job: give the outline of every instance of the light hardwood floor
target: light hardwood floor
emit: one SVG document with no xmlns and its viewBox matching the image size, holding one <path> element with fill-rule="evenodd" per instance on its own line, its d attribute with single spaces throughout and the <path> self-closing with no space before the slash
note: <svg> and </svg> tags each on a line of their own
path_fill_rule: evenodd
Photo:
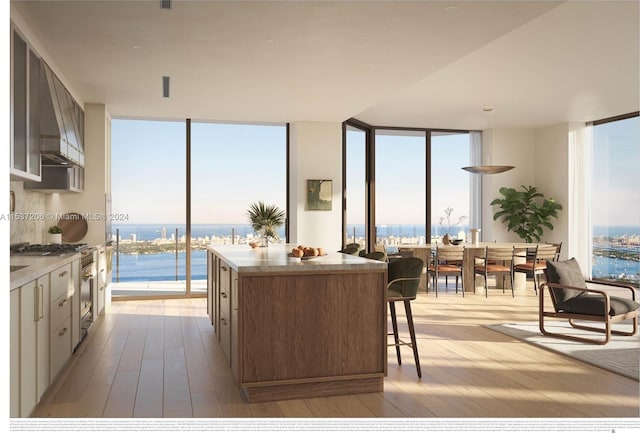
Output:
<svg viewBox="0 0 640 433">
<path fill-rule="evenodd" d="M 537 320 L 537 298 L 530 285 L 514 297 L 491 288 L 487 299 L 483 294 L 456 295 L 451 283 L 448 292 L 440 291 L 437 300 L 433 293 L 420 293 L 413 306 L 423 377 L 418 380 L 410 348 L 402 348 L 403 364 L 398 367 L 393 348 L 388 350 L 388 375 L 381 393 L 246 404 L 234 383 L 206 315 L 206 299 L 132 301 L 114 302 L 111 311 L 94 324 L 88 337 L 74 356 L 65 373 L 35 411 L 35 417 L 121 417 L 170 418 L 320 417 L 450 417 L 455 418 L 520 417 L 638 417 L 640 413 L 639 382 L 527 344 L 485 328 L 482 324 Z M 404 312 L 400 306 L 401 332 L 405 337 Z"/>
</svg>

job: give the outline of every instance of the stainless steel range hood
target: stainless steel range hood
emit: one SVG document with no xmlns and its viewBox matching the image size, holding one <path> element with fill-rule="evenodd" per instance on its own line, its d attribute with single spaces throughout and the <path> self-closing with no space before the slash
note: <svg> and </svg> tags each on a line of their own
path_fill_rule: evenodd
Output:
<svg viewBox="0 0 640 433">
<path fill-rule="evenodd" d="M 83 142 L 84 122 L 82 110 L 62 83 L 45 62 L 42 62 L 43 71 L 41 84 L 42 88 L 42 101 L 40 117 L 40 146 L 43 166 L 51 165 L 84 167 L 84 157 Z"/>
</svg>

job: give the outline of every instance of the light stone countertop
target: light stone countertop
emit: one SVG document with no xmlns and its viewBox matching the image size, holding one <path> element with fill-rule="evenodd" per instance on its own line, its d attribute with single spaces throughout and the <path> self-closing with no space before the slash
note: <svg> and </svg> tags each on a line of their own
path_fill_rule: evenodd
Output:
<svg viewBox="0 0 640 433">
<path fill-rule="evenodd" d="M 10 257 L 10 266 L 26 266 L 23 268 L 10 273 L 10 289 L 11 291 L 52 271 L 75 260 L 81 258 L 81 253 L 74 252 L 58 256 L 33 256 L 15 255 Z"/>
<path fill-rule="evenodd" d="M 324 256 L 311 259 L 302 259 L 288 256 L 292 249 L 298 245 L 291 244 L 273 244 L 266 247 L 260 247 L 253 249 L 247 245 L 208 246 L 208 250 L 213 252 L 224 260 L 236 271 L 240 273 L 273 272 L 315 272 L 336 271 L 383 270 L 387 268 L 388 263 L 336 252 L 329 252 Z"/>
</svg>

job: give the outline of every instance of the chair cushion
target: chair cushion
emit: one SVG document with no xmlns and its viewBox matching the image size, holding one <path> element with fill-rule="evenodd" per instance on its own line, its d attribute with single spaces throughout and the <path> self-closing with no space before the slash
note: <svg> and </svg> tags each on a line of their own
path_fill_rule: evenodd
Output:
<svg viewBox="0 0 640 433">
<path fill-rule="evenodd" d="M 510 268 L 502 265 L 494 264 L 488 264 L 486 268 L 488 274 L 499 272 L 504 272 L 508 273 L 510 272 Z M 486 267 L 482 266 L 476 266 L 475 268 L 476 272 L 484 273 Z"/>
<path fill-rule="evenodd" d="M 562 306 L 562 310 L 569 313 L 584 314 L 600 316 L 604 316 L 604 297 L 599 295 L 587 295 L 576 297 L 565 302 Z M 625 298 L 614 296 L 610 296 L 610 306 L 609 315 L 614 316 L 631 312 L 638 309 L 640 305 L 639 303 L 629 298 Z"/>
<path fill-rule="evenodd" d="M 456 272 L 460 273 L 462 270 L 459 266 L 451 265 L 437 265 L 438 272 Z M 436 268 L 436 266 L 432 265 L 430 265 L 428 269 L 431 272 L 435 272 Z"/>
<path fill-rule="evenodd" d="M 534 262 L 529 262 L 521 264 L 516 264 L 514 267 L 515 270 L 531 272 L 535 269 L 535 270 L 540 271 L 544 270 L 546 267 L 546 262 L 542 261 L 543 262 L 538 262 L 534 264 Z"/>
<path fill-rule="evenodd" d="M 546 276 L 547 282 L 570 286 L 578 288 L 587 288 L 584 276 L 575 257 L 567 260 L 554 262 L 550 261 L 546 263 Z M 563 304 L 567 301 L 573 298 L 584 295 L 585 292 L 577 290 L 554 288 L 552 290 L 557 304 L 557 308 L 564 308 Z"/>
</svg>

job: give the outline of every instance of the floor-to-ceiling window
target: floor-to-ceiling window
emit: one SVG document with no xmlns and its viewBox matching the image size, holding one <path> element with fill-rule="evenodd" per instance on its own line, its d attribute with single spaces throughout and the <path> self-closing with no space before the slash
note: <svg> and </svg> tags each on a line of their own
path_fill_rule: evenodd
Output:
<svg viewBox="0 0 640 433">
<path fill-rule="evenodd" d="M 206 291 L 206 246 L 248 242 L 256 236 L 249 225 L 247 211 L 251 203 L 261 201 L 286 211 L 287 197 L 287 125 L 259 125 L 182 121 L 128 120 L 112 120 L 112 209 L 114 214 L 126 215 L 127 219 L 112 222 L 112 236 L 115 242 L 113 298 L 124 297 L 203 295 Z M 279 231 L 280 243 L 286 239 L 285 225 Z"/>
<path fill-rule="evenodd" d="M 427 207 L 426 160 L 426 131 L 388 130 L 375 130 L 375 211 L 376 245 L 424 244 L 427 238 L 426 223 Z"/>
<path fill-rule="evenodd" d="M 287 196 L 287 125 L 255 125 L 202 122 L 193 122 L 191 138 L 191 208 L 192 236 L 197 239 L 196 244 L 192 243 L 192 286 L 205 288 L 206 260 L 204 250 L 206 245 L 245 244 L 257 239 L 248 221 L 247 211 L 252 203 L 261 202 L 286 210 Z M 285 225 L 278 230 L 279 238 L 270 240 L 275 243 L 286 241 Z"/>
<path fill-rule="evenodd" d="M 431 132 L 431 139 L 431 237 L 431 241 L 439 241 L 446 233 L 452 238 L 466 239 L 469 235 L 469 224 L 471 212 L 470 199 L 471 195 L 470 178 L 471 174 L 461 169 L 461 168 L 469 165 L 471 151 L 470 134 L 465 132 Z"/>
<path fill-rule="evenodd" d="M 344 244 L 355 243 L 365 246 L 367 242 L 366 230 L 367 194 L 366 164 L 367 132 L 363 130 L 347 124 L 346 129 L 346 142 L 344 159 L 345 171 L 345 201 L 346 205 L 345 214 L 345 225 Z"/>
<path fill-rule="evenodd" d="M 439 130 L 416 128 L 379 128 L 351 119 L 344 124 L 344 167 L 345 193 L 344 244 L 355 242 L 368 250 L 374 245 L 384 245 L 390 250 L 394 250 L 396 246 L 437 241 L 447 232 L 454 238 L 469 236 L 470 222 L 480 226 L 476 210 L 472 208 L 479 205 L 482 197 L 471 197 L 480 194 L 478 186 L 463 167 L 475 164 L 472 154 L 480 152 L 481 141 L 471 139 L 473 134 L 467 131 Z"/>
<path fill-rule="evenodd" d="M 123 216 L 122 220 L 112 222 L 112 236 L 115 242 L 112 293 L 114 297 L 131 296 L 185 295 L 187 289 L 186 284 L 185 188 L 186 182 L 185 121 L 126 120 L 114 119 L 112 125 L 112 209 L 115 214 Z"/>
<path fill-rule="evenodd" d="M 629 281 L 640 283 L 640 117 L 635 113 L 628 116 L 593 122 L 592 194 L 591 215 L 593 230 L 592 273 L 593 278 L 599 278 Z"/>
</svg>

